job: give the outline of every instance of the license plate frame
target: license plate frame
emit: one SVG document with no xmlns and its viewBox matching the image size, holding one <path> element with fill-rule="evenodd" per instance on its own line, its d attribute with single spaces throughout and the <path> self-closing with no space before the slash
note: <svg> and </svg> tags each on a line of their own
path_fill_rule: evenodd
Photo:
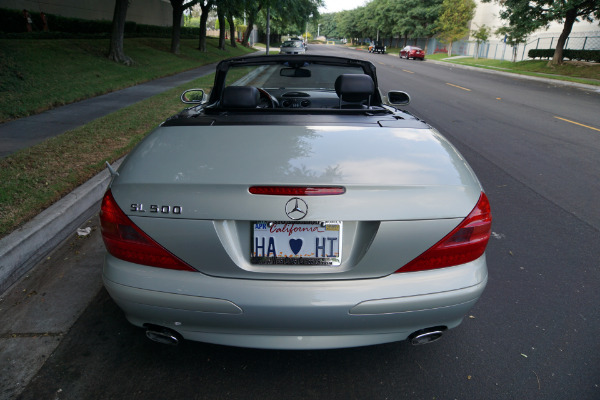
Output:
<svg viewBox="0 0 600 400">
<path fill-rule="evenodd" d="M 259 221 L 251 222 L 250 235 L 251 242 L 250 249 L 250 264 L 266 265 L 326 266 L 335 267 L 341 265 L 342 249 L 342 240 L 343 226 L 342 221 Z"/>
</svg>

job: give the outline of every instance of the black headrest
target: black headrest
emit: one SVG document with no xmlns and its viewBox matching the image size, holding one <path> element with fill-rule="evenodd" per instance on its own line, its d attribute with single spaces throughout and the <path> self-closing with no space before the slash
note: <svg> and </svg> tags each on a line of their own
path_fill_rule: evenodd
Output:
<svg viewBox="0 0 600 400">
<path fill-rule="evenodd" d="M 369 75 L 361 74 L 345 74 L 338 76 L 335 82 L 335 89 L 337 94 L 343 101 L 356 102 L 369 99 L 369 96 L 373 95 L 374 89 L 374 83 L 372 79 Z"/>
<path fill-rule="evenodd" d="M 221 102 L 221 106 L 225 108 L 256 108 L 260 103 L 260 95 L 258 89 L 252 86 L 228 86 L 223 90 Z"/>
</svg>

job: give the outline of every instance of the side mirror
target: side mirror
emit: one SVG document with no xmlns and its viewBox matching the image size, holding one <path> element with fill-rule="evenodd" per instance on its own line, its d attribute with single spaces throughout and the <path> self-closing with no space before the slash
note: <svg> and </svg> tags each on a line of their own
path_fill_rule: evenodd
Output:
<svg viewBox="0 0 600 400">
<path fill-rule="evenodd" d="M 203 102 L 204 100 L 204 90 L 200 89 L 191 89 L 184 91 L 181 96 L 181 101 L 186 104 L 199 104 Z"/>
<path fill-rule="evenodd" d="M 390 105 L 397 106 L 405 106 L 409 104 L 410 102 L 410 97 L 407 92 L 399 91 L 389 91 L 387 94 L 388 101 Z"/>
</svg>

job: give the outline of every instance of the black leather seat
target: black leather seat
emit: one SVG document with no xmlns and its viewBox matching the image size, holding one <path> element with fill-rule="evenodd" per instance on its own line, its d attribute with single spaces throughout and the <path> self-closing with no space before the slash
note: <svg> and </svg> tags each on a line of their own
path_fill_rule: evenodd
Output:
<svg viewBox="0 0 600 400">
<path fill-rule="evenodd" d="M 228 86 L 223 91 L 221 101 L 221 107 L 226 108 L 256 108 L 260 103 L 260 94 L 257 88 L 252 86 Z"/>
<path fill-rule="evenodd" d="M 340 101 L 340 108 L 362 108 L 370 106 L 371 97 L 374 92 L 374 82 L 370 76 L 363 74 L 345 74 L 338 76 L 335 82 L 335 89 Z"/>
</svg>

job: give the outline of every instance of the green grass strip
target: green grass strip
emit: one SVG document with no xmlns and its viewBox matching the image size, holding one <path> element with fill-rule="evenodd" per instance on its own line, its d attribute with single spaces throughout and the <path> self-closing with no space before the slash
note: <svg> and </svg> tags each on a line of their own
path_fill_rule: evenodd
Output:
<svg viewBox="0 0 600 400">
<path fill-rule="evenodd" d="M 170 39 L 152 38 L 131 38 L 124 41 L 124 52 L 136 62 L 131 68 L 108 60 L 105 55 L 109 47 L 109 39 L 44 39 L 40 40 L 12 39 L 0 39 L 0 122 L 32 115 L 59 106 L 124 88 L 165 76 L 192 69 L 224 59 L 249 53 L 255 50 L 239 46 L 231 48 L 228 41 L 225 50 L 218 50 L 218 38 L 207 38 L 207 52 L 197 51 L 198 39 L 181 39 L 181 51 L 179 55 L 170 53 Z"/>
<path fill-rule="evenodd" d="M 435 54 L 426 58 L 451 63 L 506 72 L 552 79 L 600 86 L 600 64 L 574 61 L 565 61 L 562 65 L 554 66 L 549 66 L 548 61 L 542 60 L 529 60 L 517 62 L 513 62 L 504 60 L 486 59 L 482 58 L 477 59 L 471 58 L 449 58 L 444 54 Z"/>
<path fill-rule="evenodd" d="M 179 99 L 181 93 L 188 88 L 199 88 L 210 89 L 214 79 L 214 73 L 167 91 L 103 117 L 34 146 L 20 151 L 0 160 L 0 237 L 3 237 L 24 223 L 105 168 L 105 161 L 112 162 L 125 155 L 163 120 L 185 108 Z"/>
</svg>

